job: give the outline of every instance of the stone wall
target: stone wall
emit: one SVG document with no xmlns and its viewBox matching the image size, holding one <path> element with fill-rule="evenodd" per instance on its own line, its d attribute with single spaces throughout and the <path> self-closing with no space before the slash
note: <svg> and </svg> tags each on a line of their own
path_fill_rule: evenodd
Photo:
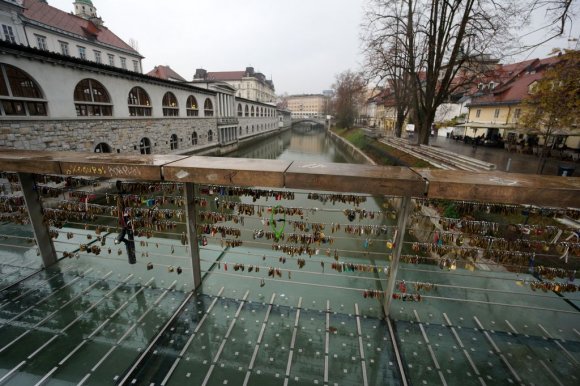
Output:
<svg viewBox="0 0 580 386">
<path fill-rule="evenodd" d="M 353 145 L 348 141 L 329 130 L 327 132 L 330 137 L 333 141 L 341 150 L 345 151 L 358 163 L 365 164 L 376 165 L 376 163 L 359 149 Z"/>
<path fill-rule="evenodd" d="M 171 118 L 156 119 L 138 118 L 130 119 L 101 119 L 51 120 L 47 121 L 31 120 L 0 120 L 0 147 L 39 150 L 64 151 L 84 151 L 93 152 L 99 143 L 105 143 L 110 146 L 113 153 L 127 153 L 140 154 L 139 145 L 141 139 L 145 137 L 150 140 L 153 154 L 165 154 L 175 152 L 170 149 L 170 138 L 172 134 L 176 134 L 178 138 L 178 151 L 187 148 L 196 148 L 192 144 L 192 135 L 195 131 L 198 137 L 197 146 L 205 146 L 213 143 L 218 144 L 216 118 L 197 118 L 193 119 Z M 213 141 L 208 143 L 208 133 L 212 130 Z"/>
<path fill-rule="evenodd" d="M 140 154 L 139 144 L 142 138 L 148 138 L 152 146 L 150 151 L 154 154 L 165 154 L 191 152 L 218 145 L 217 118 L 134 118 L 128 119 L 97 119 L 41 120 L 0 120 L 0 147 L 34 150 L 69 151 L 80 151 L 93 152 L 99 143 L 104 143 L 111 147 L 113 153 L 123 153 Z M 242 132 L 238 139 L 249 139 L 267 132 L 278 131 L 276 117 L 260 118 L 241 118 L 236 128 Z M 173 150 L 169 147 L 172 133 L 178 136 L 178 148 Z M 197 144 L 193 145 L 192 136 L 195 131 L 197 135 Z M 207 141 L 211 129 L 212 141 Z M 248 134 L 245 133 L 248 126 Z"/>
</svg>

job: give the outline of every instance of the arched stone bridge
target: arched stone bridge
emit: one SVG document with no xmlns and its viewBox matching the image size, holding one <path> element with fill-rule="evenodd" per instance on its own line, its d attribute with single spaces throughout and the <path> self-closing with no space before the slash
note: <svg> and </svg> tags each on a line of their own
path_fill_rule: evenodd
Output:
<svg viewBox="0 0 580 386">
<path fill-rule="evenodd" d="M 320 125 L 326 125 L 326 120 L 322 118 L 293 118 L 292 121 L 292 126 L 303 123 L 308 123 Z"/>
</svg>

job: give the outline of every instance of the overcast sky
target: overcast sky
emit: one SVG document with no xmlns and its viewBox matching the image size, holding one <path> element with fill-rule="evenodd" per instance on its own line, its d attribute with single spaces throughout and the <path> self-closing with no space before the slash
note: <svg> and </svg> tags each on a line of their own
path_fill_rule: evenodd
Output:
<svg viewBox="0 0 580 386">
<path fill-rule="evenodd" d="M 278 94 L 318 93 L 331 87 L 337 74 L 345 70 L 360 68 L 361 60 L 359 35 L 365 0 L 112 0 L 92 0 L 99 16 L 103 18 L 105 25 L 125 41 L 136 39 L 140 53 L 144 56 L 143 69 L 146 73 L 156 65 L 168 65 L 188 80 L 192 78 L 196 68 L 204 68 L 210 71 L 226 71 L 243 70 L 249 65 L 273 79 Z M 67 12 L 73 11 L 73 0 L 48 0 L 49 4 Z M 515 59 L 521 59 L 545 56 L 550 48 L 536 50 Z M 567 37 L 550 42 L 550 47 L 568 47 Z M 572 36 L 579 37 L 578 21 Z"/>
</svg>

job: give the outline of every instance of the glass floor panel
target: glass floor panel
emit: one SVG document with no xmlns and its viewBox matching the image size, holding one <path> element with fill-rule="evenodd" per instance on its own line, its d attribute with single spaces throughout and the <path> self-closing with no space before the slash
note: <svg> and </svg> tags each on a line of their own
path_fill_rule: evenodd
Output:
<svg viewBox="0 0 580 386">
<path fill-rule="evenodd" d="M 131 384 L 142 385 L 281 385 L 364 385 L 397 385 L 402 384 L 386 321 L 371 316 L 382 309 L 379 300 L 352 296 L 325 296 L 326 290 L 309 297 L 307 291 L 295 293 L 293 284 L 247 286 L 245 281 L 225 287 L 223 280 L 212 280 L 209 274 L 199 293 L 189 296 L 174 274 L 142 275 L 142 270 L 118 272 L 67 260 L 61 262 L 60 269 L 43 270 L 0 293 L 0 384 L 13 385 L 113 385 L 120 381 L 142 355 L 147 359 L 138 363 Z M 412 384 L 482 385 L 576 385 L 580 379 L 580 346 L 577 324 L 579 316 L 572 312 L 553 312 L 530 309 L 525 312 L 505 312 L 506 307 L 430 299 L 419 303 L 393 301 L 393 322 L 404 367 Z M 537 301 L 539 306 L 564 300 L 549 293 Z M 506 289 L 518 290 L 518 285 L 508 281 Z M 149 347 L 158 334 L 159 339 Z"/>
</svg>

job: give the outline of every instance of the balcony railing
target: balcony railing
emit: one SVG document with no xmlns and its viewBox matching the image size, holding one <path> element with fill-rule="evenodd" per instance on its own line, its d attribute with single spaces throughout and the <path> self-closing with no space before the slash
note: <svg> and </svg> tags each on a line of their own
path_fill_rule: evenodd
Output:
<svg viewBox="0 0 580 386">
<path fill-rule="evenodd" d="M 202 384 L 225 368 L 250 384 L 277 378 L 371 385 L 434 382 L 452 385 L 455 377 L 484 385 L 506 382 L 548 384 L 570 380 L 578 366 L 580 311 L 578 282 L 580 242 L 575 223 L 580 219 L 580 178 L 484 172 L 480 173 L 361 165 L 164 155 L 141 156 L 0 150 L 0 167 L 5 173 L 0 196 L 1 221 L 25 228 L 17 238 L 0 228 L 3 248 L 26 251 L 27 259 L 41 258 L 44 266 L 82 267 L 82 272 L 99 269 L 119 282 L 138 277 L 145 292 L 154 285 L 164 290 L 149 308 L 146 298 L 137 302 L 141 320 L 170 295 L 175 299 L 154 332 L 136 323 L 124 336 L 142 337 L 116 365 L 125 368 L 117 383 L 154 379 L 146 371 L 158 371 L 154 377 L 178 384 L 188 371 Z M 173 367 L 156 365 L 166 360 L 152 353 L 165 351 L 171 341 Z M 3 288 L 22 282 L 32 272 L 24 271 L 1 283 Z M 211 297 L 193 324 L 187 310 L 197 310 L 204 301 L 200 296 Z M 169 338 L 182 327 L 186 339 Z M 4 324 L 21 321 L 18 313 L 6 319 Z M 210 345 L 213 354 L 204 361 L 204 347 Z M 236 354 L 249 341 L 247 357 Z M 87 347 L 98 330 L 81 340 Z M 35 355 L 50 343 L 29 348 Z M 531 363 L 539 363 L 543 370 L 529 371 Z M 523 349 L 531 359 L 519 359 Z M 62 355 L 79 355 L 73 348 Z M 197 362 L 196 372 L 185 369 Z M 533 349 L 540 342 L 547 349 Z M 217 311 L 214 321 L 205 323 Z"/>
</svg>

